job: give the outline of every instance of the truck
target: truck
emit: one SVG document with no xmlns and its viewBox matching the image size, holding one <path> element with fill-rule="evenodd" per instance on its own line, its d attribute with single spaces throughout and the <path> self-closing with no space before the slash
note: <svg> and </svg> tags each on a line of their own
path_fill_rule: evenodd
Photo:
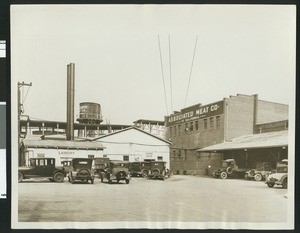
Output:
<svg viewBox="0 0 300 233">
<path fill-rule="evenodd" d="M 239 168 L 236 163 L 235 159 L 225 159 L 227 160 L 222 160 L 221 166 L 220 168 L 213 171 L 213 176 L 217 178 L 219 177 L 222 179 L 226 179 L 229 177 L 243 177 L 245 176 L 245 172 L 249 169 L 245 168 Z"/>
</svg>

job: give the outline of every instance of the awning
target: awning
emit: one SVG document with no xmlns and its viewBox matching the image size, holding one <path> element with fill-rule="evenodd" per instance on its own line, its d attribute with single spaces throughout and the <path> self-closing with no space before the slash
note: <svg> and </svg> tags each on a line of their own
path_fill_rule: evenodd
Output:
<svg viewBox="0 0 300 233">
<path fill-rule="evenodd" d="M 102 150 L 105 148 L 102 144 L 101 142 L 93 141 L 72 141 L 52 140 L 37 140 L 27 139 L 23 139 L 23 144 L 25 147 L 34 148 L 48 148 L 67 149 L 83 149 L 88 150 L 86 149 L 93 150 Z"/>
<path fill-rule="evenodd" d="M 267 148 L 280 147 L 284 147 L 288 146 L 288 132 L 289 131 L 285 130 L 284 131 L 280 131 L 260 134 L 253 134 L 239 137 L 223 143 L 217 144 L 199 149 L 196 151 L 203 152 L 221 151 L 232 150 L 246 149 Z"/>
</svg>

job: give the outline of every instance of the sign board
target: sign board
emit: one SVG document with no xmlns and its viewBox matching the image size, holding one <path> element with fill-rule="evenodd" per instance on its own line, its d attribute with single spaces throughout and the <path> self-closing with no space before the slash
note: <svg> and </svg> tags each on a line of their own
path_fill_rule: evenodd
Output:
<svg viewBox="0 0 300 233">
<path fill-rule="evenodd" d="M 196 105 L 183 109 L 180 113 L 169 116 L 166 117 L 166 126 L 169 126 L 177 124 L 196 120 L 217 115 L 223 114 L 223 107 L 224 103 L 225 102 L 221 101 L 220 102 L 216 102 L 211 104 L 202 106 L 200 105 Z"/>
</svg>

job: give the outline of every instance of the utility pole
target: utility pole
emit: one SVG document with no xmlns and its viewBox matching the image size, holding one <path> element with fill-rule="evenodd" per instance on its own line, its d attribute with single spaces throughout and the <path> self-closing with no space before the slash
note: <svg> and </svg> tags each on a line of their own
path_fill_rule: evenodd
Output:
<svg viewBox="0 0 300 233">
<path fill-rule="evenodd" d="M 20 82 L 18 82 L 18 101 L 17 99 L 18 103 L 17 102 L 18 110 L 18 141 L 20 144 L 21 133 L 21 129 L 20 125 L 21 115 L 23 112 L 23 104 L 21 102 L 21 87 L 26 86 L 27 86 L 31 87 L 32 85 L 31 81 L 28 85 L 28 83 Z"/>
</svg>

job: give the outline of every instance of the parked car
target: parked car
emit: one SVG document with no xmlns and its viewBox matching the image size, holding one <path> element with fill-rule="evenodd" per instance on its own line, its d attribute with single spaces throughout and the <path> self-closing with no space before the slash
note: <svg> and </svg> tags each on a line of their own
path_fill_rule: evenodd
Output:
<svg viewBox="0 0 300 233">
<path fill-rule="evenodd" d="M 246 171 L 245 175 L 245 179 L 252 179 L 252 178 L 257 181 L 260 181 L 266 179 L 266 178 L 272 171 L 272 167 L 270 162 L 258 162 L 255 169 L 253 169 Z"/>
<path fill-rule="evenodd" d="M 59 182 L 63 182 L 65 177 L 67 173 L 63 166 L 55 166 L 55 159 L 53 158 L 30 158 L 29 161 L 29 166 L 23 166 L 18 168 L 18 182 L 21 182 L 25 179 L 36 178 L 47 178 L 51 181 Z"/>
<path fill-rule="evenodd" d="M 96 157 L 98 158 L 94 158 L 94 165 L 93 167 L 95 174 L 101 175 L 101 172 L 104 172 L 105 168 L 106 168 L 109 161 L 109 158 L 103 157 Z"/>
<path fill-rule="evenodd" d="M 148 174 L 148 178 L 162 179 L 165 180 L 170 174 L 168 169 L 166 169 L 166 162 L 164 161 L 151 161 L 150 164 L 150 169 Z"/>
<path fill-rule="evenodd" d="M 68 174 L 69 182 L 73 184 L 76 180 L 85 181 L 86 183 L 90 180 L 92 185 L 94 182 L 95 175 L 92 167 L 93 159 L 89 158 L 74 158 L 72 161 L 72 169 Z"/>
<path fill-rule="evenodd" d="M 128 185 L 131 179 L 129 172 L 129 162 L 125 161 L 116 160 L 112 160 L 108 162 L 107 166 L 104 171 L 105 172 L 101 172 L 101 181 L 102 183 L 104 179 L 107 179 L 108 183 L 113 183 L 111 182 L 116 179 L 117 183 L 122 180 L 124 180 Z"/>
<path fill-rule="evenodd" d="M 288 184 L 288 163 L 286 159 L 277 163 L 276 167 L 276 171 L 275 173 L 271 173 L 266 179 L 266 182 L 267 186 L 271 188 L 275 186 L 273 185 L 280 185 L 284 188 L 287 188 Z"/>
<path fill-rule="evenodd" d="M 244 177 L 245 173 L 248 169 L 244 168 L 239 168 L 236 163 L 235 159 L 227 159 L 222 161 L 221 168 L 217 169 L 213 171 L 213 176 L 217 178 L 218 177 L 220 177 L 222 179 L 226 179 L 229 177 L 233 177 L 235 176 L 240 177 Z"/>
<path fill-rule="evenodd" d="M 147 177 L 150 169 L 150 162 L 144 161 L 140 161 L 142 162 L 131 162 L 130 165 L 130 175 L 133 176 L 138 176 Z"/>
</svg>

